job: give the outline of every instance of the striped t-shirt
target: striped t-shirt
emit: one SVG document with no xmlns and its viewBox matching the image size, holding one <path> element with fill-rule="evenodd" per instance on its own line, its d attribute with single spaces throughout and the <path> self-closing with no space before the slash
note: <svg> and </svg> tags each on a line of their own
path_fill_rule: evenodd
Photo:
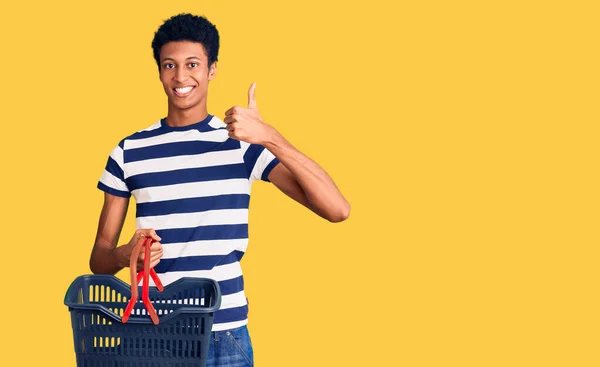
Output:
<svg viewBox="0 0 600 367">
<path fill-rule="evenodd" d="M 155 271 L 165 286 L 184 276 L 212 278 L 218 281 L 222 294 L 221 308 L 215 313 L 213 331 L 227 330 L 247 324 L 248 307 L 240 263 L 248 245 L 248 211 L 252 181 L 259 179 L 266 181 L 269 173 L 279 161 L 272 153 L 262 146 L 243 142 L 230 138 L 223 122 L 210 114 L 204 121 L 182 127 L 169 127 L 163 118 L 148 128 L 123 139 L 111 152 L 105 169 L 98 184 L 99 189 L 116 196 L 127 197 L 133 195 L 136 201 L 136 228 L 153 228 L 161 238 L 164 254 Z"/>
</svg>

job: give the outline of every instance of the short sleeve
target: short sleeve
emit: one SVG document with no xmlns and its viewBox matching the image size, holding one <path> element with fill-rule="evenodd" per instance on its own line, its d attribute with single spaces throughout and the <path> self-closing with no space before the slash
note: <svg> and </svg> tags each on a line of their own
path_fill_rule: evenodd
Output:
<svg viewBox="0 0 600 367">
<path fill-rule="evenodd" d="M 119 145 L 112 150 L 108 158 L 105 169 L 97 185 L 98 189 L 113 195 L 126 198 L 130 198 L 131 194 L 125 182 L 124 174 L 123 145 L 123 140 Z"/>
<path fill-rule="evenodd" d="M 268 176 L 271 171 L 280 161 L 267 149 L 263 146 L 255 144 L 248 144 L 244 154 L 244 162 L 247 168 L 249 175 L 249 181 L 260 180 L 269 182 Z"/>
</svg>

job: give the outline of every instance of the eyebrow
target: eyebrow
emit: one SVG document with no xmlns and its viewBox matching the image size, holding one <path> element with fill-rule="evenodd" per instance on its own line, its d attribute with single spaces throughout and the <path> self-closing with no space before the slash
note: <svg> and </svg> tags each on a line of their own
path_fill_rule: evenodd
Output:
<svg viewBox="0 0 600 367">
<path fill-rule="evenodd" d="M 187 57 L 186 60 L 195 59 L 201 60 L 201 58 L 196 56 L 189 56 L 191 57 Z M 168 60 L 172 61 L 176 61 L 172 58 L 165 58 L 161 61 L 163 62 Z"/>
</svg>

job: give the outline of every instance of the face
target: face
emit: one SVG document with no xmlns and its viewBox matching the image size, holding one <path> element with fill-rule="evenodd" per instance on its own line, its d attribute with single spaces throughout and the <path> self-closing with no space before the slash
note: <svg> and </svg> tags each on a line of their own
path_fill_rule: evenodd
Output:
<svg viewBox="0 0 600 367">
<path fill-rule="evenodd" d="M 216 61 L 208 68 L 208 58 L 204 46 L 200 43 L 188 41 L 177 41 L 167 43 L 162 46 L 160 54 L 160 79 L 168 98 L 169 106 L 184 110 L 192 108 L 206 103 L 206 97 L 208 89 L 208 84 L 210 80 L 214 79 L 216 72 Z"/>
</svg>

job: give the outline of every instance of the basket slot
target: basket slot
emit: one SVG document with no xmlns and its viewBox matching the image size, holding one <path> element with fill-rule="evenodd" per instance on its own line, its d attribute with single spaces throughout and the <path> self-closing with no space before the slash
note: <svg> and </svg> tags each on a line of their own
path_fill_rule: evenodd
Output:
<svg viewBox="0 0 600 367">
<path fill-rule="evenodd" d="M 127 299 L 123 294 L 113 289 L 108 286 L 96 285 L 90 285 L 89 288 L 87 303 L 126 303 Z M 82 288 L 78 295 L 78 303 L 85 303 L 85 295 Z"/>
</svg>

